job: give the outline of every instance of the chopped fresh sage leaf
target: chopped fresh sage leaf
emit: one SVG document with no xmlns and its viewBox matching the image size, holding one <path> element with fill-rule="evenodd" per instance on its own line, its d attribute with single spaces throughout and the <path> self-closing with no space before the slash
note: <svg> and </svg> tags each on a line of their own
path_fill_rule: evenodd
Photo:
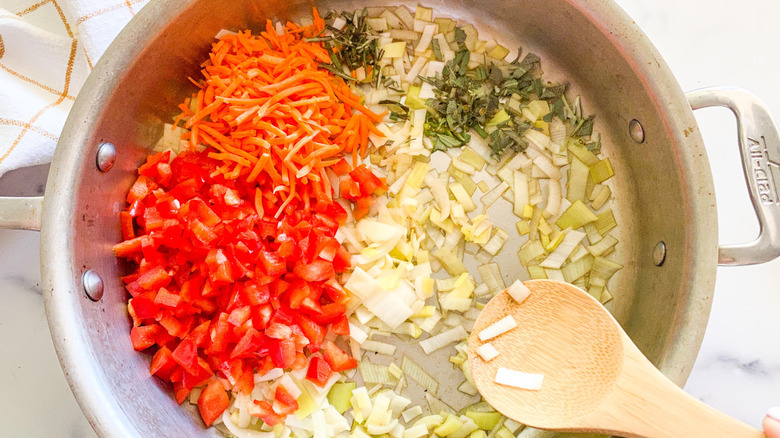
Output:
<svg viewBox="0 0 780 438">
<path fill-rule="evenodd" d="M 325 35 L 318 35 L 312 38 L 306 38 L 310 42 L 323 42 L 325 48 L 330 55 L 331 64 L 321 64 L 321 67 L 345 79 L 353 81 L 355 80 L 349 73 L 345 72 L 344 67 L 350 73 L 362 67 L 374 85 L 378 81 L 380 68 L 374 68 L 382 57 L 383 53 L 378 47 L 377 42 L 379 35 L 368 26 L 366 9 L 349 12 L 345 11 L 340 13 L 332 11 L 325 16 L 326 21 L 331 21 L 337 17 L 341 17 L 346 23 L 340 30 L 327 23 L 325 27 L 329 34 Z"/>
</svg>

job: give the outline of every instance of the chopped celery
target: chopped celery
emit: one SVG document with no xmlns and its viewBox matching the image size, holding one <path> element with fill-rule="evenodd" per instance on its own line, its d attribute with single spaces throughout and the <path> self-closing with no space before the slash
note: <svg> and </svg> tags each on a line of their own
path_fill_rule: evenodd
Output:
<svg viewBox="0 0 780 438">
<path fill-rule="evenodd" d="M 329 402 L 340 414 L 344 414 L 349 407 L 349 400 L 352 396 L 352 392 L 356 387 L 356 382 L 345 382 L 343 383 L 337 383 L 332 386 L 327 396 Z"/>
<path fill-rule="evenodd" d="M 479 181 L 481 182 L 477 183 L 477 187 L 479 188 L 482 193 L 486 193 L 489 189 L 489 188 L 488 184 L 484 181 Z"/>
<path fill-rule="evenodd" d="M 601 304 L 605 304 L 612 300 L 613 298 L 612 294 L 605 288 L 602 292 L 600 300 Z"/>
<path fill-rule="evenodd" d="M 578 199 L 569 206 L 558 219 L 555 224 L 562 229 L 570 228 L 573 229 L 577 229 L 587 223 L 593 222 L 597 220 L 597 216 L 580 200 Z"/>
<path fill-rule="evenodd" d="M 471 433 L 469 436 L 469 438 L 487 438 L 487 435 L 485 431 L 480 429 Z"/>
<path fill-rule="evenodd" d="M 608 209 L 596 216 L 595 224 L 598 231 L 602 236 L 617 226 L 617 223 L 611 209 Z"/>
<path fill-rule="evenodd" d="M 608 157 L 601 160 L 597 163 L 590 167 L 590 171 L 593 182 L 598 184 L 609 179 L 614 175 L 614 171 L 609 158 Z"/>
</svg>

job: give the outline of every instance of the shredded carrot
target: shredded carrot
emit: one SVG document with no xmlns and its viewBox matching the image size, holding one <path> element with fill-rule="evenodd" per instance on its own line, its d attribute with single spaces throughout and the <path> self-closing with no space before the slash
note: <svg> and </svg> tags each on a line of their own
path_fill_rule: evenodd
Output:
<svg viewBox="0 0 780 438">
<path fill-rule="evenodd" d="M 383 135 L 375 125 L 384 117 L 366 108 L 344 80 L 319 67 L 320 63 L 330 62 L 330 55 L 321 42 L 307 42 L 307 38 L 320 34 L 324 28 L 324 21 L 315 8 L 313 15 L 313 24 L 305 27 L 288 22 L 283 28 L 268 21 L 264 30 L 257 36 L 248 31 L 226 35 L 213 45 L 208 59 L 201 66 L 202 80 L 189 79 L 199 87 L 197 91 L 180 106 L 182 112 L 176 119 L 177 125 L 181 120 L 185 129 L 182 139 L 187 140 L 189 150 L 196 150 L 200 144 L 207 146 L 208 156 L 220 162 L 213 175 L 223 174 L 226 179 L 244 178 L 282 203 L 275 213 L 277 218 L 288 205 L 292 208 L 299 202 L 305 207 L 321 202 L 333 202 L 332 188 L 326 170 L 340 162 L 345 154 L 352 154 L 353 169 L 368 154 L 368 134 Z"/>
</svg>

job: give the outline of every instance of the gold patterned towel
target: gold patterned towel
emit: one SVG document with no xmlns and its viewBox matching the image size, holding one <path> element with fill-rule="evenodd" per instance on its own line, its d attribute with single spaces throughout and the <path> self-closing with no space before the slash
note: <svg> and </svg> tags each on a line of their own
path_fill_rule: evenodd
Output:
<svg viewBox="0 0 780 438">
<path fill-rule="evenodd" d="M 132 17 L 146 4 L 148 0 L 0 0 L 0 175 L 12 169 L 49 162 L 67 115 L 79 90 L 91 69 L 111 42 Z"/>
</svg>

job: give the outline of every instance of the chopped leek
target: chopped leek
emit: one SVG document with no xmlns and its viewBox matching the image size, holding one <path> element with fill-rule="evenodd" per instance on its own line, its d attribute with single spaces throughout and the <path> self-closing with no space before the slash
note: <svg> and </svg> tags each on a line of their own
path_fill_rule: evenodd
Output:
<svg viewBox="0 0 780 438">
<path fill-rule="evenodd" d="M 456 327 L 424 340 L 420 342 L 420 346 L 426 354 L 429 354 L 447 346 L 453 343 L 464 339 L 468 337 L 468 332 L 464 329 L 462 325 Z"/>
<path fill-rule="evenodd" d="M 483 282 L 487 287 L 490 293 L 494 295 L 502 291 L 506 288 L 503 278 L 501 274 L 499 265 L 496 263 L 489 263 L 478 266 L 478 271 Z"/>
<path fill-rule="evenodd" d="M 563 229 L 570 228 L 575 230 L 587 223 L 593 222 L 597 220 L 596 216 L 582 201 L 578 199 L 571 204 L 561 215 L 555 223 L 559 228 Z"/>
<path fill-rule="evenodd" d="M 404 355 L 401 366 L 401 367 L 407 377 L 413 380 L 425 389 L 431 394 L 435 396 L 438 391 L 439 383 L 432 377 L 421 367 Z"/>
<path fill-rule="evenodd" d="M 602 236 L 617 226 L 617 222 L 611 209 L 608 209 L 596 216 L 595 224 L 598 231 Z"/>
<path fill-rule="evenodd" d="M 592 286 L 605 286 L 607 281 L 619 270 L 622 269 L 623 266 L 615 262 L 602 257 L 596 257 L 594 261 L 590 275 L 590 280 L 589 284 Z"/>
<path fill-rule="evenodd" d="M 598 184 L 611 178 L 615 174 L 610 160 L 608 157 L 601 160 L 597 163 L 590 167 L 590 171 L 591 177 L 594 183 Z"/>
</svg>

